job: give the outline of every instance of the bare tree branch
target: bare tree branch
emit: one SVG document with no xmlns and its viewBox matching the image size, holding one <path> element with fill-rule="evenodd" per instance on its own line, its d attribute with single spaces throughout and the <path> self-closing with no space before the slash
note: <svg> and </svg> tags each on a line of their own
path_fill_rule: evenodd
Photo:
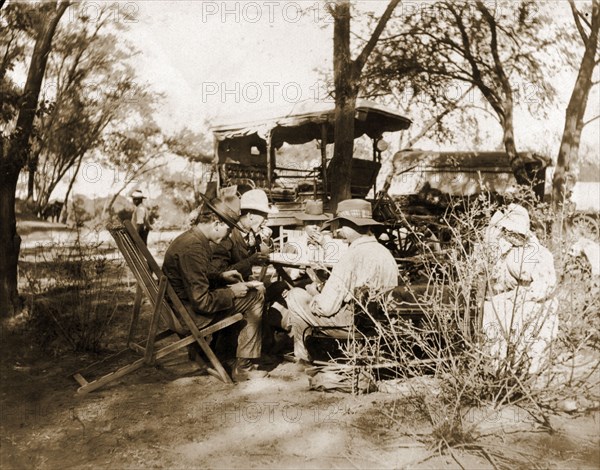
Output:
<svg viewBox="0 0 600 470">
<path fill-rule="evenodd" d="M 583 123 L 583 127 L 584 127 L 596 120 L 600 119 L 600 115 L 598 115 L 594 117 Z"/>
<path fill-rule="evenodd" d="M 365 63 L 375 46 L 394 10 L 401 0 L 391 0 L 388 5 L 385 11 L 381 17 L 374 31 L 369 40 L 359 55 L 355 60 L 353 66 L 358 73 L 363 69 Z"/>
<path fill-rule="evenodd" d="M 587 44 L 588 40 L 588 36 L 581 22 L 582 15 L 577 8 L 573 0 L 568 0 L 576 26 L 578 30 L 584 44 Z"/>
</svg>

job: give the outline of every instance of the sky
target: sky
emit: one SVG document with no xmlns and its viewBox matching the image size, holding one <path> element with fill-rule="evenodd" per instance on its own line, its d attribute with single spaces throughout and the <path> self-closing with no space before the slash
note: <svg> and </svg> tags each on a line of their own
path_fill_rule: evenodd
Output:
<svg viewBox="0 0 600 470">
<path fill-rule="evenodd" d="M 126 23 L 128 30 L 122 36 L 141 52 L 133 60 L 140 81 L 147 82 L 154 90 L 164 93 L 165 98 L 156 115 L 157 122 L 168 133 L 186 127 L 200 131 L 205 130 L 205 122 L 215 123 L 224 117 L 243 113 L 248 110 L 279 106 L 307 99 L 326 98 L 326 87 L 318 70 L 332 70 L 332 21 L 321 0 L 277 1 L 168 1 L 138 0 L 114 3 L 113 21 Z M 515 114 L 515 133 L 519 150 L 545 151 L 555 156 L 558 149 L 558 137 L 564 124 L 564 110 L 575 79 L 574 72 L 566 71 L 553 79 L 559 90 L 559 109 L 546 118 L 517 110 Z M 587 127 L 582 138 L 585 146 L 592 146 L 598 159 L 600 119 Z M 115 173 L 106 169 L 92 188 L 98 196 L 111 191 Z M 381 14 L 388 1 L 364 0 L 357 3 L 357 11 L 371 10 Z M 557 0 L 556 21 L 572 22 L 566 0 Z M 489 120 L 490 150 L 501 144 L 500 126 Z M 600 106 L 597 90 L 590 98 L 590 115 L 598 114 Z M 93 18 L 100 2 L 89 1 L 83 4 Z M 524 84 L 520 92 L 535 99 L 535 86 Z M 422 148 L 446 150 L 461 149 L 461 142 L 445 149 L 425 142 Z M 407 12 L 419 3 L 404 1 L 399 8 Z M 85 181 L 77 184 L 75 191 L 83 191 L 86 187 Z M 130 22 L 125 13 L 135 13 L 137 18 Z"/>
<path fill-rule="evenodd" d="M 202 129 L 204 121 L 217 122 L 221 117 L 243 113 L 247 110 L 288 104 L 304 99 L 326 98 L 326 86 L 317 70 L 332 70 L 332 20 L 321 1 L 315 0 L 285 1 L 141 1 L 120 3 L 122 9 L 136 9 L 139 20 L 131 25 L 127 38 L 143 52 L 135 60 L 141 78 L 166 95 L 166 101 L 158 120 L 164 128 L 178 128 L 184 125 Z M 566 71 L 553 78 L 559 92 L 559 109 L 548 117 L 532 116 L 526 111 L 516 110 L 516 138 L 520 148 L 528 150 L 557 150 L 542 148 L 557 139 L 553 135 L 562 132 L 564 110 L 575 79 L 574 72 Z M 357 11 L 382 12 L 388 2 L 376 0 L 365 0 L 356 3 Z M 556 21 L 565 24 L 572 22 L 567 1 L 555 1 Z M 522 84 L 517 86 L 523 99 L 538 99 L 536 84 Z M 583 142 L 598 144 L 599 121 L 584 131 Z M 599 113 L 598 92 L 590 97 L 590 115 Z M 402 13 L 414 10 L 421 3 L 404 1 L 399 8 Z M 499 139 L 499 126 L 491 122 L 493 138 Z M 353 19 L 354 31 L 358 20 Z"/>
<path fill-rule="evenodd" d="M 153 84 L 167 95 L 170 109 L 166 125 L 186 124 L 199 125 L 205 120 L 238 113 L 258 107 L 265 108 L 317 97 L 325 88 L 319 81 L 318 68 L 330 68 L 332 51 L 330 23 L 320 2 L 239 2 L 185 1 L 173 2 L 145 1 L 135 3 L 139 5 L 140 23 L 131 26 L 129 39 L 143 51 L 139 59 L 139 70 L 141 77 L 151 77 Z M 302 14 L 301 7 L 318 6 L 313 12 Z"/>
</svg>

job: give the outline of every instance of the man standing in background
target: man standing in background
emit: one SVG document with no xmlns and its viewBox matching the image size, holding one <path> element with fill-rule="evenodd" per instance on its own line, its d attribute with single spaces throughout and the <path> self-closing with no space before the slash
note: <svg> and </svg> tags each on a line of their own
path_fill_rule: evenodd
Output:
<svg viewBox="0 0 600 470">
<path fill-rule="evenodd" d="M 149 221 L 149 210 L 144 206 L 143 201 L 146 198 L 143 194 L 141 190 L 134 190 L 131 195 L 134 205 L 136 206 L 132 215 L 132 223 L 145 244 L 147 244 L 148 235 L 152 227 Z"/>
</svg>

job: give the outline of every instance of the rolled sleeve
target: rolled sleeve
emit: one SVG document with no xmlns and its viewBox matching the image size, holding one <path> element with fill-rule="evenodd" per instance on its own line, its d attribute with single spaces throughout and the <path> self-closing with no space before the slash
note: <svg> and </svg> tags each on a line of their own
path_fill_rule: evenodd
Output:
<svg viewBox="0 0 600 470">
<path fill-rule="evenodd" d="M 342 261 L 334 267 L 329 278 L 325 284 L 321 293 L 314 297 L 311 303 L 311 309 L 313 313 L 320 316 L 329 317 L 335 315 L 341 308 L 344 302 L 351 293 L 348 288 L 354 285 L 352 269 L 346 266 L 347 262 Z"/>
</svg>

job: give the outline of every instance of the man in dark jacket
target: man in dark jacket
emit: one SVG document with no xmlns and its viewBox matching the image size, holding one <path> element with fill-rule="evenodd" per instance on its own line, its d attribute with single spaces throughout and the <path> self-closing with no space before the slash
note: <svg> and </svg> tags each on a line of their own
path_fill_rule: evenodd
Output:
<svg viewBox="0 0 600 470">
<path fill-rule="evenodd" d="M 203 327 L 218 319 L 238 312 L 244 314 L 245 324 L 238 335 L 237 342 L 236 361 L 233 368 L 232 377 L 236 382 L 267 374 L 257 370 L 252 360 L 261 357 L 261 325 L 264 300 L 264 291 L 251 289 L 245 284 L 239 272 L 232 270 L 219 273 L 212 267 L 210 242 L 219 243 L 226 238 L 234 227 L 240 228 L 237 224 L 240 216 L 227 205 L 223 199 L 216 198 L 211 201 L 205 199 L 203 208 L 195 219 L 192 228 L 176 238 L 167 249 L 162 269 L 178 296 L 194 317 L 199 327 Z"/>
</svg>

